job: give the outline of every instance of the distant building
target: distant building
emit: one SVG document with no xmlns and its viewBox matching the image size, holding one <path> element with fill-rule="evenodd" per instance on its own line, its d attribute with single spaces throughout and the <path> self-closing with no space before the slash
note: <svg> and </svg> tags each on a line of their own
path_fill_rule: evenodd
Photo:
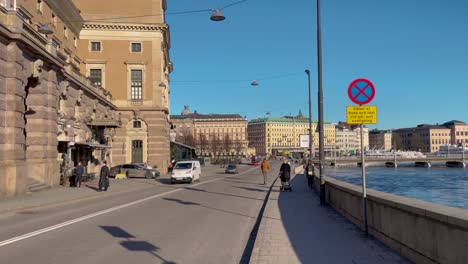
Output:
<svg viewBox="0 0 468 264">
<path fill-rule="evenodd" d="M 361 125 L 350 124 L 343 122 L 339 121 L 337 126 L 337 129 L 347 129 L 351 131 L 354 131 L 355 135 L 355 148 L 356 152 L 360 152 L 361 147 L 360 126 Z M 363 127 L 363 143 L 364 149 L 368 150 L 369 148 L 369 131 L 368 127 L 364 126 Z"/>
<path fill-rule="evenodd" d="M 248 129 L 249 140 L 250 146 L 256 149 L 257 154 L 262 156 L 269 155 L 281 155 L 288 152 L 297 152 L 304 153 L 305 149 L 300 147 L 300 135 L 309 135 L 309 119 L 300 115 L 294 117 L 290 116 L 282 117 L 274 117 L 253 119 L 249 122 Z M 326 150 L 329 152 L 335 144 L 335 128 L 333 124 L 327 123 L 324 126 L 325 135 L 324 135 Z M 313 122 L 312 124 L 314 152 L 318 153 L 318 141 L 317 122 Z"/>
<path fill-rule="evenodd" d="M 442 124 L 451 130 L 451 139 L 450 143 L 453 145 L 464 145 L 466 149 L 467 147 L 468 149 L 468 126 L 465 122 L 454 120 Z"/>
<path fill-rule="evenodd" d="M 356 142 L 356 132 L 353 130 L 343 127 L 337 126 L 336 129 L 336 144 L 339 155 L 347 155 L 352 153 L 356 153 L 359 147 Z"/>
<path fill-rule="evenodd" d="M 406 128 L 397 129 L 393 131 L 394 141 L 397 149 L 402 150 L 419 151 L 427 153 L 435 152 L 439 150 L 440 146 L 446 145 L 451 143 L 451 129 L 441 125 L 435 125 L 421 124 L 416 127 Z"/>
<path fill-rule="evenodd" d="M 392 143 L 392 132 L 388 130 L 373 130 L 369 132 L 369 148 L 371 149 L 384 150 L 389 151 L 393 148 Z"/>
<path fill-rule="evenodd" d="M 196 112 L 191 113 L 186 105 L 181 115 L 172 115 L 171 118 L 173 129 L 177 135 L 175 141 L 191 146 L 195 147 L 198 155 L 216 157 L 221 156 L 246 155 L 248 146 L 247 131 L 247 120 L 238 114 L 200 114 Z"/>
</svg>

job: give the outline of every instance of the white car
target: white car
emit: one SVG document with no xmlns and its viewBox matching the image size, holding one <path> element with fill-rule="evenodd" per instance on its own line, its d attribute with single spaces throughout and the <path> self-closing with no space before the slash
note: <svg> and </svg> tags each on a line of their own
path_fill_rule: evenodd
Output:
<svg viewBox="0 0 468 264">
<path fill-rule="evenodd" d="M 194 181 L 200 181 L 201 169 L 200 162 L 198 161 L 178 161 L 174 166 L 171 175 L 171 184 L 173 184 L 177 182 L 187 182 L 191 183 Z"/>
</svg>

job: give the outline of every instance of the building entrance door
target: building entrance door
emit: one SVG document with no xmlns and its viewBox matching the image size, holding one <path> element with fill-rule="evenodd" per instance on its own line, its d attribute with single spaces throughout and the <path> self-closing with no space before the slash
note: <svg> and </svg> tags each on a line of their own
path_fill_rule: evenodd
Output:
<svg viewBox="0 0 468 264">
<path fill-rule="evenodd" d="M 143 163 L 143 141 L 141 140 L 133 140 L 132 143 L 132 163 Z"/>
</svg>

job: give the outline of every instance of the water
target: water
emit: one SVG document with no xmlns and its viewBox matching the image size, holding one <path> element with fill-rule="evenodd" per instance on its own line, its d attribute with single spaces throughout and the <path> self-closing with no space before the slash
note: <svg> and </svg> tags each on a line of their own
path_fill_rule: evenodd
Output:
<svg viewBox="0 0 468 264">
<path fill-rule="evenodd" d="M 463 169 L 459 168 L 448 168 L 441 166 L 439 167 L 426 168 L 406 167 L 393 168 L 377 167 L 366 167 L 367 188 L 376 190 L 426 201 L 453 207 L 468 209 L 468 168 Z M 325 175 L 339 180 L 357 185 L 362 186 L 361 168 L 350 168 L 328 167 L 325 170 Z"/>
</svg>

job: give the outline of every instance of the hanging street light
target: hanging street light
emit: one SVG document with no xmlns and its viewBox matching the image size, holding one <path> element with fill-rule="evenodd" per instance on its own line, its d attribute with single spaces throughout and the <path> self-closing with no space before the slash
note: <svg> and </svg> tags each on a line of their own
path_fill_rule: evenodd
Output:
<svg viewBox="0 0 468 264">
<path fill-rule="evenodd" d="M 213 21 L 221 21 L 225 20 L 225 16 L 221 13 L 220 9 L 216 9 L 212 15 L 211 15 L 210 19 Z"/>
<path fill-rule="evenodd" d="M 253 80 L 251 84 L 253 86 L 257 86 L 260 84 L 255 80 Z"/>
</svg>

